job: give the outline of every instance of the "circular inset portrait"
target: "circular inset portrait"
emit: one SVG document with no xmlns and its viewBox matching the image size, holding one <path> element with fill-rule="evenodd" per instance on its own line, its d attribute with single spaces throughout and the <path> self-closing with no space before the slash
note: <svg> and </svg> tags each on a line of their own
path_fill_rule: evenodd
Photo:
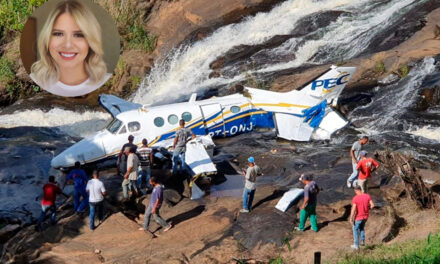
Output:
<svg viewBox="0 0 440 264">
<path fill-rule="evenodd" d="M 20 45 L 21 57 L 23 64 L 31 79 L 44 90 L 56 95 L 70 97 L 85 95 L 99 88 L 110 78 L 119 58 L 120 48 L 120 39 L 117 29 L 113 20 L 103 8 L 89 0 L 50 0 L 36 10 L 28 19 L 23 29 Z"/>
</svg>

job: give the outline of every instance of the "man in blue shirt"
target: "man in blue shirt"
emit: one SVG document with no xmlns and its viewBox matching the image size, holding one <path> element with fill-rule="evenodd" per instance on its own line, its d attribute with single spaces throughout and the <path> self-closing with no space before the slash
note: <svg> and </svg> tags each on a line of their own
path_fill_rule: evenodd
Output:
<svg viewBox="0 0 440 264">
<path fill-rule="evenodd" d="M 173 227 L 171 223 L 167 223 L 160 215 L 159 210 L 162 204 L 163 200 L 163 187 L 155 176 L 150 177 L 150 183 L 154 188 L 151 195 L 150 199 L 149 204 L 145 211 L 145 217 L 143 225 L 139 230 L 148 231 L 149 222 L 150 220 L 150 216 L 153 215 L 154 220 L 164 228 L 164 232 L 168 231 Z"/>
<path fill-rule="evenodd" d="M 86 174 L 84 170 L 81 169 L 80 162 L 76 161 L 78 162 L 75 162 L 75 167 L 68 175 L 66 179 L 67 183 L 70 184 L 74 184 L 74 210 L 78 212 L 82 212 L 84 210 L 88 203 L 88 196 L 86 191 L 86 187 L 88 179 Z M 82 201 L 81 199 L 82 196 Z"/>
</svg>

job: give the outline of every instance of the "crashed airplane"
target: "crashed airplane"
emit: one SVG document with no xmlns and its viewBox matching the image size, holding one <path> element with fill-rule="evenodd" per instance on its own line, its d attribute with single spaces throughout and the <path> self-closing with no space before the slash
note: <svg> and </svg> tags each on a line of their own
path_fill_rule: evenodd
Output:
<svg viewBox="0 0 440 264">
<path fill-rule="evenodd" d="M 211 138 L 222 137 L 227 137 L 249 132 L 261 127 L 275 129 L 277 136 L 288 140 L 303 141 L 309 141 L 313 134 L 322 137 L 329 137 L 336 131 L 346 126 L 348 122 L 330 106 L 336 106 L 339 96 L 355 71 L 355 67 L 332 67 L 316 79 L 306 84 L 302 88 L 288 92 L 282 93 L 245 87 L 243 93 L 197 101 L 194 93 L 187 102 L 156 106 L 144 106 L 140 104 L 132 103 L 111 95 L 100 95 L 100 104 L 113 116 L 112 122 L 103 130 L 88 138 L 81 140 L 52 159 L 51 166 L 56 169 L 73 167 L 75 161 L 79 161 L 83 164 L 97 162 L 110 158 L 116 157 L 130 133 L 135 137 L 135 144 L 140 145 L 143 138 L 147 139 L 150 146 L 169 148 L 173 143 L 173 139 L 178 128 L 179 119 L 185 119 L 187 128 L 188 126 L 198 137 L 190 141 L 187 148 L 186 159 L 187 166 L 192 170 L 192 174 L 210 173 L 217 171 L 208 154 L 214 145 Z"/>
</svg>

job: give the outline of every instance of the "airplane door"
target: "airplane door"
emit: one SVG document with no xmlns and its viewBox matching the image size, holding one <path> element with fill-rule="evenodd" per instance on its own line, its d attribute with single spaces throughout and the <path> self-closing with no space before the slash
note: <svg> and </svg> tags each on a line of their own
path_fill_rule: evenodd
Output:
<svg viewBox="0 0 440 264">
<path fill-rule="evenodd" d="M 200 108 L 201 108 L 204 121 L 205 128 L 207 133 L 214 137 L 219 136 L 224 136 L 225 134 L 225 129 L 222 108 L 220 104 L 209 104 L 205 105 L 201 105 Z"/>
</svg>

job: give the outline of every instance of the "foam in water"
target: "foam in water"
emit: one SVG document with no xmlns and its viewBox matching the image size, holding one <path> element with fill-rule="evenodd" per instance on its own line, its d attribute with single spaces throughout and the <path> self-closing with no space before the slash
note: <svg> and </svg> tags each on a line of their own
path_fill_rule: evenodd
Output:
<svg viewBox="0 0 440 264">
<path fill-rule="evenodd" d="M 425 58 L 424 60 L 411 70 L 409 74 L 403 79 L 395 84 L 383 87 L 377 90 L 377 94 L 373 100 L 367 105 L 358 107 L 350 113 L 349 118 L 352 122 L 360 123 L 362 126 L 359 130 L 365 133 L 372 134 L 378 134 L 396 130 L 398 125 L 404 125 L 405 121 L 401 117 L 405 112 L 414 102 L 418 95 L 417 90 L 421 85 L 425 77 L 435 71 L 435 60 L 432 58 Z"/>
<path fill-rule="evenodd" d="M 428 126 L 424 126 L 424 127 L 411 131 L 408 133 L 418 136 L 423 137 L 428 139 L 433 140 L 440 142 L 440 127 L 433 128 L 433 127 Z"/>
<path fill-rule="evenodd" d="M 252 46 L 263 43 L 274 36 L 289 34 L 296 27 L 299 20 L 314 13 L 333 10 L 347 11 L 347 15 L 321 29 L 316 33 L 318 37 L 303 41 L 299 39 L 291 40 L 270 52 L 274 54 L 295 54 L 295 59 L 289 62 L 272 65 L 267 65 L 255 71 L 262 72 L 277 71 L 288 68 L 296 67 L 308 62 L 313 62 L 314 56 L 320 52 L 324 52 L 322 58 L 315 62 L 322 63 L 341 59 L 342 54 L 347 59 L 361 53 L 368 45 L 370 40 L 379 32 L 398 19 L 405 9 L 422 1 L 408 0 L 394 0 L 386 2 L 374 1 L 325 0 L 321 1 L 303 0 L 290 0 L 284 2 L 267 13 L 260 13 L 237 24 L 228 25 L 220 28 L 207 38 L 187 46 L 181 47 L 171 53 L 163 62 L 156 65 L 145 79 L 132 99 L 134 102 L 146 104 L 156 102 L 164 103 L 176 101 L 182 96 L 186 96 L 194 92 L 204 91 L 212 87 L 231 84 L 246 78 L 246 73 L 239 69 L 234 69 L 235 75 L 230 77 L 208 78 L 211 71 L 209 64 L 235 47 L 242 45 L 248 45 Z M 296 45 L 302 45 L 299 49 Z"/>
<path fill-rule="evenodd" d="M 61 132 L 65 133 L 71 136 L 86 137 L 104 128 L 111 118 L 109 114 L 101 112 L 87 111 L 80 113 L 58 108 L 54 108 L 47 112 L 45 112 L 39 109 L 33 110 L 18 111 L 11 114 L 1 116 L 0 123 L 0 127 L 7 128 L 24 126 L 43 127 L 54 127 L 59 128 Z"/>
</svg>

